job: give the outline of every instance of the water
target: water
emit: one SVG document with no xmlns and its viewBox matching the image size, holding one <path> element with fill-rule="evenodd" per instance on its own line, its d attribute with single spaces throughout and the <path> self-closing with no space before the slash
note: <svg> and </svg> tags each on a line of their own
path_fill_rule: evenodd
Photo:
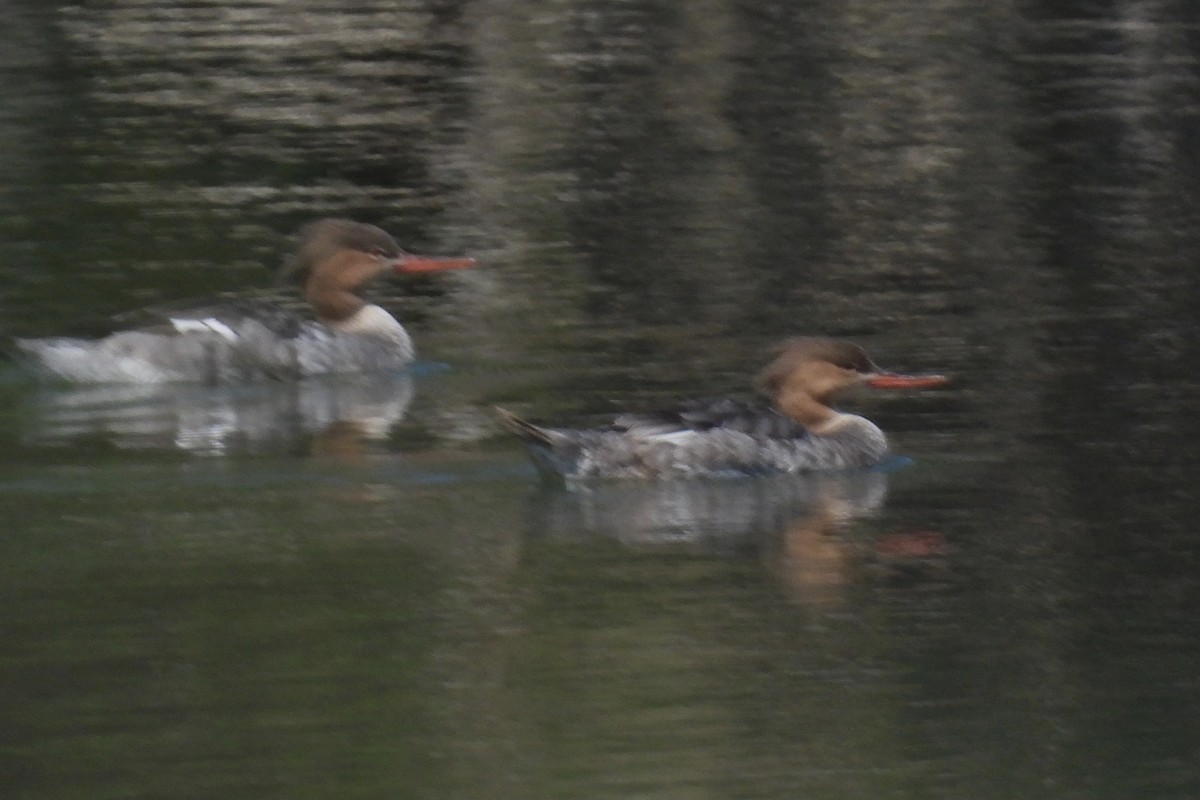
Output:
<svg viewBox="0 0 1200 800">
<path fill-rule="evenodd" d="M 1194 798 L 1200 790 L 1197 480 L 1196 186 L 1197 28 L 1189 12 L 1162 2 L 1048 11 L 1016 4 L 736 3 L 381 3 L 8 4 L 0 69 L 0 326 L 12 336 L 94 330 L 108 316 L 143 304 L 222 291 L 296 298 L 276 282 L 291 232 L 316 216 L 347 215 L 384 225 L 412 250 L 477 255 L 480 270 L 376 288 L 377 297 L 408 322 L 425 360 L 411 374 L 276 386 L 70 389 L 36 384 L 11 363 L 0 364 L 0 782 L 5 797 L 917 797 Z M 545 486 L 490 412 L 498 404 L 545 421 L 580 422 L 697 394 L 744 393 L 770 342 L 804 332 L 854 337 L 886 367 L 951 373 L 952 386 L 909 396 L 858 396 L 849 402 L 887 429 L 901 458 L 864 476 L 566 488 Z"/>
</svg>

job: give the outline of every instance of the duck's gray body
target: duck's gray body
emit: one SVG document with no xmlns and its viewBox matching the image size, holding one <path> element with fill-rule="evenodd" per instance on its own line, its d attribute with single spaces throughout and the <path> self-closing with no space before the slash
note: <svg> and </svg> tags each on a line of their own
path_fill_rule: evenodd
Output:
<svg viewBox="0 0 1200 800">
<path fill-rule="evenodd" d="M 946 378 L 939 375 L 907 375 L 880 370 L 857 344 L 825 338 L 801 338 L 783 343 L 775 359 L 761 371 L 755 386 L 769 402 L 753 404 L 729 400 L 694 401 L 670 412 L 622 415 L 607 427 L 587 431 L 540 427 L 501 410 L 504 423 L 527 442 L 535 462 L 543 471 L 573 479 L 601 477 L 624 478 L 657 478 L 848 470 L 876 465 L 887 456 L 887 438 L 875 424 L 860 416 L 838 412 L 830 404 L 837 393 L 858 385 L 891 389 L 916 389 L 944 385 Z"/>
<path fill-rule="evenodd" d="M 887 440 L 879 428 L 861 416 L 841 414 L 836 428 L 820 436 L 771 408 L 723 400 L 690 404 L 675 412 L 623 415 L 605 428 L 578 430 L 538 427 L 502 411 L 506 424 L 525 441 L 535 464 L 545 473 L 572 479 L 601 478 L 655 478 L 744 475 L 857 469 L 879 463 L 887 454 Z"/>
<path fill-rule="evenodd" d="M 399 323 L 378 306 L 365 306 L 358 314 L 372 319 L 358 327 L 334 327 L 267 304 L 235 302 L 164 314 L 161 320 L 137 329 L 119 331 L 99 339 L 55 338 L 16 340 L 17 351 L 40 372 L 56 379 L 77 384 L 130 383 L 134 384 L 197 383 L 220 385 L 266 380 L 287 380 L 332 373 L 375 372 L 402 368 L 416 356 L 411 338 Z"/>
</svg>

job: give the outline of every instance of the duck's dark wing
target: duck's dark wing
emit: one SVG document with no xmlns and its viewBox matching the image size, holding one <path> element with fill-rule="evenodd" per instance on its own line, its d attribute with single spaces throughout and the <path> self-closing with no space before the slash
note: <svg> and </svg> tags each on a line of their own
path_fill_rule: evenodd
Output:
<svg viewBox="0 0 1200 800">
<path fill-rule="evenodd" d="M 724 398 L 687 401 L 674 409 L 649 412 L 626 413 L 616 418 L 612 424 L 613 429 L 644 435 L 662 434 L 683 431 L 706 431 L 716 429 L 733 430 L 758 438 L 792 439 L 807 436 L 807 429 L 768 405 Z"/>
<path fill-rule="evenodd" d="M 111 325 L 114 330 L 135 330 L 165 334 L 209 331 L 214 332 L 237 331 L 250 319 L 280 337 L 287 339 L 297 337 L 308 320 L 302 313 L 273 300 L 254 298 L 213 297 L 205 299 L 161 304 L 122 314 L 112 318 Z"/>
</svg>

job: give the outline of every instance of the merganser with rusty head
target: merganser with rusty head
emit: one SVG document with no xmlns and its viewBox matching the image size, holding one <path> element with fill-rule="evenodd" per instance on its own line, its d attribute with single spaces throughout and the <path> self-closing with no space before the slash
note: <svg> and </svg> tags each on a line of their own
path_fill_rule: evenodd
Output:
<svg viewBox="0 0 1200 800">
<path fill-rule="evenodd" d="M 884 461 L 888 451 L 886 436 L 876 425 L 862 416 L 840 412 L 829 406 L 836 395 L 858 384 L 881 389 L 920 389 L 941 386 L 949 381 L 942 375 L 908 375 L 880 370 L 857 344 L 823 337 L 788 340 L 758 377 L 757 387 L 769 402 L 751 403 L 728 399 L 691 401 L 672 411 L 622 414 L 607 427 L 589 430 L 556 429 L 535 425 L 499 408 L 504 424 L 524 440 L 535 463 L 542 472 L 571 479 L 604 478 L 644 479 L 844 470 L 868 467 Z"/>
<path fill-rule="evenodd" d="M 390 235 L 378 227 L 345 219 L 322 219 L 302 229 L 292 268 L 317 319 L 263 301 L 231 300 L 196 307 L 151 309 L 126 316 L 138 324 L 100 339 L 54 338 L 16 340 L 17 348 L 40 372 L 68 382 L 84 384 L 116 383 L 139 384 L 180 383 L 228 384 L 260 380 L 295 379 L 319 374 L 386 371 L 401 368 L 416 358 L 412 339 L 402 325 L 384 308 L 366 302 L 359 292 L 367 281 L 387 273 L 412 274 L 471 267 L 475 259 L 418 257 L 401 249 Z"/>
</svg>

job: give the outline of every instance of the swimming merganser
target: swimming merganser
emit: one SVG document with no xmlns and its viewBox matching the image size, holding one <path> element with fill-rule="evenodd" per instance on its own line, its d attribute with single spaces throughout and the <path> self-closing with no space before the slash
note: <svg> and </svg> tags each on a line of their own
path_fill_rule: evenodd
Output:
<svg viewBox="0 0 1200 800">
<path fill-rule="evenodd" d="M 572 479 L 601 477 L 636 478 L 736 475 L 862 468 L 882 462 L 887 453 L 887 439 L 875 424 L 861 416 L 839 412 L 827 405 L 835 395 L 855 384 L 890 389 L 935 387 L 949 380 L 941 375 L 904 375 L 880 370 L 857 344 L 824 338 L 806 338 L 787 341 L 757 379 L 757 386 L 771 404 L 755 404 L 726 399 L 692 401 L 673 411 L 623 414 L 607 427 L 593 430 L 552 429 L 534 425 L 502 409 L 497 409 L 507 427 L 526 441 L 535 464 L 545 473 Z"/>
<path fill-rule="evenodd" d="M 375 226 L 344 219 L 322 219 L 303 228 L 292 267 L 318 320 L 265 302 L 238 299 L 199 307 L 147 311 L 140 314 L 139 325 L 96 340 L 57 338 L 16 340 L 17 348 L 43 373 L 74 383 L 190 383 L 225 384 L 264 379 L 291 379 L 320 374 L 390 370 L 402 367 L 416 358 L 412 340 L 401 324 L 382 307 L 367 303 L 358 293 L 364 283 L 390 270 L 400 274 L 423 273 L 474 266 L 474 259 L 421 257 L 403 251 L 389 234 Z"/>
</svg>

